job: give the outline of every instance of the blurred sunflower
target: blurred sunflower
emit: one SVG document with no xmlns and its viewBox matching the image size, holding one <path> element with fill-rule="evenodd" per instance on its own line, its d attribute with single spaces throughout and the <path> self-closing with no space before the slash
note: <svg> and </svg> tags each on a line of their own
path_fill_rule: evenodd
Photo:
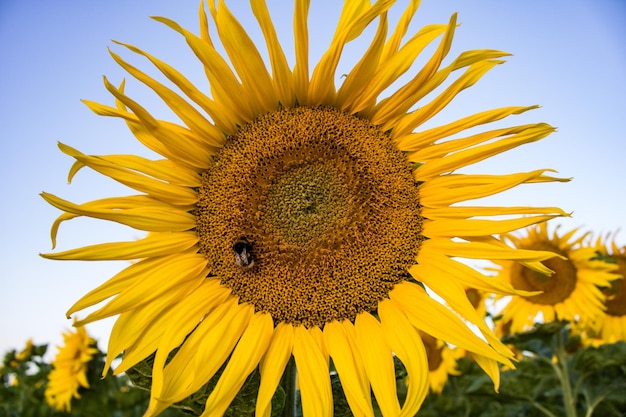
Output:
<svg viewBox="0 0 626 417">
<path fill-rule="evenodd" d="M 429 382 L 430 390 L 435 393 L 440 394 L 448 380 L 448 375 L 460 375 L 457 365 L 457 359 L 465 355 L 463 350 L 458 348 L 452 348 L 440 340 L 436 339 L 429 335 L 423 332 L 419 332 L 425 347 L 428 360 L 429 378 Z"/>
<path fill-rule="evenodd" d="M 64 345 L 58 347 L 59 350 L 55 358 L 51 363 L 53 367 L 48 376 L 48 381 L 45 392 L 45 397 L 47 404 L 59 411 L 71 411 L 71 398 L 80 398 L 79 388 L 89 388 L 87 377 L 88 364 L 99 350 L 95 347 L 95 341 L 87 334 L 86 330 L 83 326 L 79 326 L 73 331 L 68 331 L 63 333 Z"/>
<path fill-rule="evenodd" d="M 418 329 L 470 352 L 498 386 L 498 362 L 509 364 L 510 351 L 494 336 L 466 298 L 464 287 L 510 293 L 513 287 L 490 279 L 452 258 L 500 259 L 526 261 L 531 265 L 554 255 L 549 252 L 504 248 L 490 237 L 566 214 L 558 208 L 460 206 L 456 203 L 489 196 L 525 183 L 560 181 L 546 174 L 547 169 L 507 175 L 462 175 L 458 169 L 549 135 L 555 129 L 541 122 L 462 135 L 464 131 L 533 109 L 538 106 L 498 108 L 477 113 L 438 127 L 416 130 L 509 54 L 494 50 L 468 50 L 444 65 L 457 24 L 455 14 L 447 24 L 428 25 L 404 39 L 419 2 L 412 0 L 389 35 L 387 13 L 394 1 L 345 1 L 330 46 L 309 74 L 308 0 L 295 0 L 294 19 L 295 66 L 290 69 L 264 0 L 250 2 L 267 47 L 270 71 L 252 40 L 223 1 L 209 1 L 208 8 L 227 58 L 220 54 L 210 34 L 204 3 L 200 8 L 200 36 L 163 17 L 154 18 L 180 34 L 203 65 L 210 85 L 210 94 L 203 93 L 173 67 L 132 45 L 120 44 L 151 62 L 179 91 L 175 91 L 112 53 L 113 58 L 131 75 L 155 91 L 184 124 L 159 120 L 105 78 L 105 87 L 116 99 L 115 107 L 86 101 L 96 114 L 121 118 L 141 143 L 165 159 L 151 160 L 133 155 L 90 156 L 61 143 L 59 149 L 76 160 L 69 179 L 86 166 L 140 192 L 136 195 L 75 204 L 44 192 L 44 199 L 64 212 L 51 227 L 54 246 L 59 223 L 82 215 L 118 222 L 150 233 L 139 241 L 104 243 L 42 256 L 62 260 L 133 260 L 137 261 L 82 298 L 68 311 L 69 315 L 109 299 L 107 303 L 79 323 L 83 324 L 119 314 L 110 338 L 106 367 L 121 352 L 125 354 L 115 373 L 123 372 L 155 352 L 149 417 L 196 392 L 226 363 L 223 373 L 206 402 L 204 415 L 222 415 L 248 376 L 259 365 L 261 380 L 256 404 L 258 415 L 269 415 L 271 399 L 291 355 L 295 360 L 305 416 L 326 416 L 333 412 L 328 360 L 333 361 L 352 411 L 359 415 L 372 415 L 371 391 L 384 415 L 414 415 L 428 390 L 427 357 Z M 367 50 L 337 88 L 333 82 L 343 49 L 377 19 L 379 25 Z M 384 98 L 380 96 L 406 72 L 425 48 L 439 38 L 433 54 L 411 79 Z M 392 351 L 405 364 L 410 382 L 406 402 L 398 404 Z M 485 338 L 475 335 L 458 316 L 478 326 Z M 443 298 L 451 309 L 430 297 L 423 284 Z M 489 217 L 512 214 L 507 221 Z"/>
<path fill-rule="evenodd" d="M 15 357 L 17 361 L 22 362 L 22 363 L 28 361 L 31 357 L 33 353 L 34 346 L 32 338 L 27 340 L 26 344 L 23 350 L 18 353 L 17 353 Z"/>
<path fill-rule="evenodd" d="M 614 343 L 618 341 L 626 341 L 626 286 L 623 279 L 626 275 L 626 246 L 620 247 L 614 239 L 609 243 L 602 243 L 599 238 L 599 243 L 596 248 L 600 254 L 610 257 L 610 265 L 616 268 L 616 272 L 620 277 L 610 282 L 609 286 L 602 288 L 603 293 L 606 295 L 605 308 L 603 313 L 599 315 L 591 326 L 587 330 L 587 334 L 600 343 Z"/>
<path fill-rule="evenodd" d="M 527 228 L 525 237 L 512 234 L 503 235 L 503 240 L 520 249 L 550 251 L 556 255 L 541 262 L 548 269 L 543 272 L 531 269 L 522 262 L 496 261 L 498 273 L 497 279 L 510 284 L 516 289 L 530 292 L 543 291 L 526 295 L 514 295 L 498 314 L 502 314 L 501 323 L 506 324 L 509 333 L 517 333 L 530 329 L 537 320 L 547 323 L 557 320 L 566 320 L 579 326 L 589 322 L 602 313 L 603 309 L 604 296 L 598 287 L 609 285 L 610 280 L 616 278 L 614 272 L 615 266 L 604 262 L 595 258 L 595 248 L 589 240 L 589 232 L 574 238 L 579 229 L 572 230 L 559 237 L 559 226 L 550 234 L 546 223 Z"/>
</svg>

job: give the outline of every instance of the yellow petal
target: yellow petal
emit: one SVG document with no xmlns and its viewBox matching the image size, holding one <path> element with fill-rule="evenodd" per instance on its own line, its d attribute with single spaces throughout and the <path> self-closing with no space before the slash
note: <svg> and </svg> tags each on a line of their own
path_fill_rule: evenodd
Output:
<svg viewBox="0 0 626 417">
<path fill-rule="evenodd" d="M 473 268 L 437 252 L 433 253 L 427 249 L 425 250 L 420 250 L 419 258 L 420 264 L 436 265 L 446 271 L 446 275 L 453 276 L 466 287 L 478 289 L 477 290 L 499 294 L 509 295 L 513 294 L 526 296 L 539 294 L 536 292 L 532 292 L 515 290 L 508 282 L 485 276 Z"/>
<path fill-rule="evenodd" d="M 169 262 L 161 264 L 159 268 L 152 268 L 148 274 L 140 279 L 136 279 L 134 283 L 125 288 L 114 298 L 104 306 L 88 315 L 82 322 L 87 323 L 116 315 L 151 302 L 162 295 L 171 291 L 175 287 L 190 281 L 200 284 L 206 277 L 208 272 L 206 268 L 207 258 L 200 254 L 193 254 L 189 256 L 174 256 Z"/>
<path fill-rule="evenodd" d="M 153 160 L 134 155 L 98 155 L 99 158 L 117 165 L 123 166 L 129 169 L 141 172 L 152 177 L 180 186 L 193 187 L 199 187 L 201 184 L 201 176 L 196 172 L 179 165 L 167 159 Z"/>
<path fill-rule="evenodd" d="M 335 97 L 334 80 L 336 68 L 340 58 L 343 48 L 347 42 L 357 37 L 369 24 L 373 19 L 385 12 L 390 8 L 393 2 L 389 0 L 381 0 L 365 8 L 365 10 L 360 10 L 354 6 L 355 2 L 345 2 L 335 34 L 330 45 L 316 66 L 311 77 L 309 88 L 307 104 L 312 105 L 318 105 L 333 102 Z"/>
<path fill-rule="evenodd" d="M 107 106 L 87 100 L 82 100 L 93 112 L 101 116 L 116 117 L 122 118 L 140 143 L 141 143 L 149 149 L 166 158 L 173 161 L 179 161 L 178 156 L 152 135 L 148 131 L 139 121 L 137 116 L 129 112 L 124 104 L 120 100 L 116 99 L 116 108 Z M 124 82 L 122 82 L 119 88 L 120 91 L 124 92 Z"/>
<path fill-rule="evenodd" d="M 482 236 L 486 234 L 501 234 L 516 230 L 549 220 L 558 215 L 546 215 L 544 216 L 538 216 L 526 217 L 504 220 L 481 220 L 477 219 L 471 220 L 467 219 L 457 220 L 448 219 L 444 221 L 424 221 L 423 228 L 423 235 L 430 238 L 441 237 L 457 237 Z"/>
<path fill-rule="evenodd" d="M 143 239 L 131 242 L 117 242 L 97 244 L 61 252 L 55 253 L 41 254 L 40 256 L 48 259 L 65 260 L 130 260 L 167 255 L 184 251 L 195 245 L 199 239 L 195 232 L 179 232 L 177 233 L 152 233 Z"/>
<path fill-rule="evenodd" d="M 538 106 L 513 106 L 489 110 L 458 119 L 453 122 L 439 126 L 420 132 L 415 132 L 397 138 L 397 148 L 403 151 L 416 151 L 420 149 L 429 149 L 429 145 L 434 143 L 439 140 L 456 134 L 460 132 L 483 124 L 490 123 L 500 120 L 510 115 L 520 114 L 529 110 L 538 108 Z"/>
<path fill-rule="evenodd" d="M 269 54 L 272 71 L 272 84 L 274 89 L 274 93 L 280 103 L 285 107 L 290 107 L 294 105 L 295 99 L 294 81 L 285 56 L 280 44 L 271 18 L 269 14 L 265 0 L 254 0 L 250 2 L 252 10 L 260 26 L 263 33 Z"/>
<path fill-rule="evenodd" d="M 337 107 L 345 111 L 353 113 L 356 111 L 351 106 L 363 92 L 368 88 L 378 66 L 385 40 L 388 26 L 387 14 L 386 13 L 381 16 L 379 26 L 376 34 L 368 49 L 346 77 L 338 91 L 337 98 Z"/>
<path fill-rule="evenodd" d="M 388 416 L 400 416 L 400 407 L 397 396 L 396 386 L 395 371 L 391 349 L 383 336 L 379 322 L 370 313 L 362 313 L 356 316 L 355 322 L 356 338 L 358 349 L 378 404 L 383 415 Z"/>
<path fill-rule="evenodd" d="M 410 154 L 413 161 L 419 161 L 424 162 L 445 157 L 447 155 L 457 151 L 461 151 L 488 141 L 526 131 L 537 125 L 524 125 L 509 128 L 497 129 L 472 135 L 467 137 L 449 140 L 434 144 L 434 142 L 419 148 Z"/>
<path fill-rule="evenodd" d="M 411 0 L 411 1 L 403 13 L 401 17 L 395 26 L 393 34 L 389 38 L 384 47 L 382 55 L 382 62 L 388 61 L 398 50 L 403 38 L 406 34 L 411 21 L 420 4 L 420 0 Z"/>
<path fill-rule="evenodd" d="M 70 308 L 66 314 L 68 318 L 74 313 L 97 304 L 121 292 L 138 281 L 148 279 L 153 270 L 157 270 L 179 257 L 189 256 L 190 254 L 195 255 L 195 251 L 184 252 L 162 257 L 149 258 L 133 263 L 96 288 L 87 293 Z"/>
<path fill-rule="evenodd" d="M 171 323 L 171 315 L 175 310 L 179 308 L 179 301 L 188 297 L 203 281 L 194 281 L 183 282 L 171 287 L 169 293 L 161 295 L 164 301 L 169 299 L 170 301 L 163 309 L 150 311 L 151 315 L 147 318 L 140 318 L 130 326 L 128 322 L 120 330 L 126 334 L 130 333 L 133 335 L 126 338 L 126 344 L 123 350 L 123 355 L 122 360 L 116 367 L 114 374 L 118 375 L 126 371 L 150 355 L 155 352 L 162 339 L 164 332 Z M 144 315 L 148 310 L 146 309 L 142 315 Z M 130 311 L 136 312 L 137 308 Z M 132 316 L 139 316 L 136 313 Z"/>
<path fill-rule="evenodd" d="M 183 36 L 196 56 L 204 66 L 208 78 L 210 83 L 212 95 L 217 102 L 224 103 L 225 107 L 231 109 L 232 113 L 238 115 L 244 120 L 252 120 L 254 114 L 248 101 L 248 95 L 233 73 L 230 67 L 218 51 L 214 47 L 208 38 L 199 38 L 172 20 L 162 17 L 151 17 L 155 20 L 166 25 Z M 208 30 L 206 33 L 208 37 Z"/>
<path fill-rule="evenodd" d="M 109 367 L 114 359 L 123 352 L 129 349 L 141 339 L 144 331 L 154 321 L 154 317 L 165 314 L 179 301 L 181 296 L 185 296 L 194 289 L 194 286 L 183 283 L 179 287 L 157 299 L 153 302 L 133 310 L 120 314 L 111 331 L 107 352 L 107 361 L 105 367 L 105 371 Z M 121 365 L 121 370 L 128 362 L 125 358 Z"/>
<path fill-rule="evenodd" d="M 430 297 L 420 286 L 407 282 L 397 284 L 389 294 L 391 299 L 406 316 L 413 326 L 431 335 L 436 338 L 472 352 L 478 353 L 495 360 L 508 364 L 511 362 L 495 351 L 486 343 L 477 336 L 451 311 Z"/>
<path fill-rule="evenodd" d="M 292 353 L 294 341 L 294 330 L 291 324 L 280 322 L 276 327 L 271 341 L 264 356 L 260 362 L 260 370 L 261 378 L 256 405 L 256 416 L 269 416 L 271 411 L 271 401 L 280 380 L 287 364 Z"/>
<path fill-rule="evenodd" d="M 475 259 L 492 259 L 526 261 L 543 261 L 557 256 L 564 259 L 566 258 L 549 251 L 517 249 L 510 248 L 503 246 L 498 246 L 482 242 L 459 242 L 443 239 L 430 239 L 422 242 L 422 249 L 440 253 L 448 256 Z"/>
<path fill-rule="evenodd" d="M 451 64 L 442 69 L 437 69 L 444 55 L 449 49 L 453 28 L 449 25 L 448 31 L 442 42 L 438 51 L 414 78 L 389 97 L 381 101 L 372 117 L 373 122 L 381 125 L 383 130 L 393 129 L 406 114 L 410 112 L 424 97 L 431 93 L 443 83 L 449 76 L 451 72 L 480 62 L 494 60 L 511 54 L 495 50 L 478 50 L 462 52 Z"/>
<path fill-rule="evenodd" d="M 447 25 L 427 25 L 422 28 L 396 53 L 387 60 L 382 61 L 374 77 L 369 80 L 368 88 L 364 90 L 362 95 L 358 97 L 352 106 L 352 111 L 362 111 L 372 107 L 375 103 L 378 96 L 395 81 L 410 68 L 417 56 L 437 37 L 446 31 Z"/>
<path fill-rule="evenodd" d="M 452 99 L 463 90 L 473 85 L 488 71 L 501 62 L 497 61 L 483 61 L 470 66 L 465 73 L 452 83 L 448 88 L 429 103 L 424 105 L 414 112 L 402 118 L 392 132 L 392 138 L 396 138 L 407 134 L 428 120 L 449 104 Z"/>
<path fill-rule="evenodd" d="M 212 156 L 219 148 L 209 146 L 190 131 L 176 124 L 157 120 L 146 110 L 140 105 L 114 86 L 104 77 L 105 88 L 118 100 L 131 110 L 138 118 L 141 123 L 152 135 L 175 155 L 177 160 L 192 167 L 203 168 L 210 166 Z"/>
<path fill-rule="evenodd" d="M 194 228 L 196 224 L 196 220 L 195 216 L 191 214 L 172 207 L 168 207 L 164 204 L 160 207 L 151 207 L 135 206 L 134 208 L 120 209 L 111 209 L 107 207 L 100 206 L 93 202 L 81 205 L 72 203 L 48 193 L 43 192 L 41 195 L 49 204 L 59 209 L 73 214 L 117 222 L 134 228 L 139 230 L 159 232 L 180 232 Z"/>
<path fill-rule="evenodd" d="M 224 1 L 220 0 L 216 10 L 213 0 L 207 3 L 216 24 L 220 39 L 233 66 L 242 82 L 243 87 L 247 90 L 245 93 L 253 103 L 253 109 L 256 113 L 260 113 L 277 108 L 278 98 L 275 94 L 271 78 L 254 43 L 247 34 L 245 30 L 228 9 Z"/>
<path fill-rule="evenodd" d="M 420 185 L 420 202 L 424 205 L 430 207 L 445 207 L 458 202 L 481 198 L 496 194 L 514 187 L 521 184 L 531 182 L 535 179 L 541 177 L 543 173 L 548 170 L 542 169 L 529 172 L 503 175 L 476 175 L 450 174 L 434 178 Z M 417 172 L 415 176 L 420 176 Z M 420 167 L 415 171 L 419 171 Z"/>
<path fill-rule="evenodd" d="M 224 134 L 208 120 L 186 100 L 176 93 L 167 87 L 125 61 L 118 55 L 109 50 L 109 52 L 115 61 L 130 74 L 137 79 L 153 90 L 163 101 L 193 132 L 197 133 L 199 139 L 211 146 L 220 147 L 224 144 L 225 140 Z"/>
<path fill-rule="evenodd" d="M 421 95 L 416 94 L 428 83 L 426 83 L 435 73 L 443 60 L 449 51 L 454 33 L 456 24 L 456 13 L 451 16 L 443 37 L 435 53 L 412 80 L 399 89 L 390 96 L 381 101 L 371 115 L 372 124 L 381 125 L 385 125 L 382 130 L 386 130 L 389 122 L 400 117 L 404 117 L 410 108 L 418 101 Z M 416 56 L 411 56 L 403 66 L 407 69 L 415 62 Z M 396 124 L 394 120 L 393 125 Z"/>
<path fill-rule="evenodd" d="M 408 388 L 406 398 L 401 410 L 400 416 L 412 417 L 417 413 L 428 392 L 429 385 L 428 368 L 428 362 L 425 349 L 421 339 L 415 328 L 410 324 L 406 318 L 389 299 L 379 302 L 378 311 L 381 321 L 381 330 L 391 349 L 404 365 L 407 372 Z"/>
<path fill-rule="evenodd" d="M 514 215 L 538 215 L 536 214 L 563 216 L 567 217 L 571 216 L 571 213 L 567 213 L 560 208 L 556 207 L 528 207 L 524 206 L 504 207 L 470 206 L 455 206 L 453 207 L 436 208 L 430 207 L 422 207 L 422 213 L 423 217 L 433 220 L 461 219 L 465 219 L 473 217 L 499 216 Z"/>
<path fill-rule="evenodd" d="M 298 380 L 301 392 L 303 414 L 322 417 L 327 416 L 329 417 L 333 415 L 333 401 L 329 373 L 326 360 L 318 347 L 317 343 L 309 333 L 307 329 L 302 326 L 295 327 L 293 354 L 298 372 Z"/>
<path fill-rule="evenodd" d="M 500 379 L 500 371 L 497 362 L 491 359 L 485 357 L 479 354 L 474 353 L 470 353 L 470 355 L 483 370 L 490 377 L 494 384 L 494 388 L 497 393 L 499 391 Z M 514 369 L 514 366 L 511 367 Z"/>
<path fill-rule="evenodd" d="M 159 342 L 154 361 L 152 376 L 152 397 L 161 392 L 163 387 L 163 370 L 170 352 L 182 344 L 185 339 L 200 322 L 217 307 L 223 304 L 227 304 L 227 299 L 232 298 L 230 289 L 221 285 L 219 279 L 206 278 L 197 289 L 185 297 L 185 301 L 169 312 L 167 325 Z"/>
<path fill-rule="evenodd" d="M 306 102 L 309 86 L 309 52 L 308 47 L 309 43 L 308 34 L 308 24 L 307 22 L 310 0 L 295 0 L 294 15 L 293 21 L 294 23 L 294 41 L 296 62 L 293 71 L 296 96 L 297 100 L 302 103 Z"/>
<path fill-rule="evenodd" d="M 156 395 L 159 401 L 172 403 L 180 401 L 200 389 L 217 371 L 224 363 L 232 352 L 237 342 L 247 327 L 253 312 L 253 307 L 248 304 L 236 305 L 236 299 L 218 307 L 204 319 L 187 339 L 170 362 L 164 367 L 163 380 L 163 391 Z"/>
<path fill-rule="evenodd" d="M 446 301 L 448 305 L 462 317 L 477 327 L 492 347 L 501 354 L 505 356 L 512 357 L 513 355 L 509 349 L 496 337 L 486 324 L 483 316 L 479 315 L 468 299 L 463 286 L 458 280 L 441 280 L 441 277 L 451 273 L 439 265 L 433 263 L 427 262 L 409 268 L 410 274 L 417 280 L 423 283 L 430 289 Z"/>
<path fill-rule="evenodd" d="M 177 70 L 170 65 L 139 49 L 131 45 L 120 42 L 112 41 L 127 48 L 137 54 L 144 56 L 184 93 L 209 115 L 219 129 L 227 134 L 234 134 L 236 131 L 236 122 L 238 119 L 229 111 L 221 105 L 210 98 L 203 93 Z"/>
<path fill-rule="evenodd" d="M 481 161 L 490 157 L 507 151 L 523 144 L 534 142 L 544 138 L 555 130 L 551 125 L 541 123 L 536 125 L 516 131 L 509 137 L 495 141 L 495 142 L 467 148 L 441 158 L 432 160 L 425 163 L 417 169 L 416 175 L 416 179 L 421 180 L 427 180 L 443 173 L 451 172 L 465 166 Z M 406 157 L 411 161 L 416 161 L 415 156 L 417 153 Z"/>
<path fill-rule="evenodd" d="M 81 100 L 86 106 L 96 114 L 102 116 L 114 117 L 118 117 L 131 122 L 136 123 L 140 121 L 137 116 L 125 110 L 120 109 L 108 106 L 89 100 Z"/>
<path fill-rule="evenodd" d="M 113 161 L 101 159 L 96 156 L 92 156 L 86 155 L 75 149 L 66 145 L 59 143 L 58 145 L 62 152 L 74 158 L 82 164 L 127 186 L 170 204 L 186 205 L 195 204 L 197 201 L 197 194 L 193 189 L 169 184 L 114 163 Z M 71 181 L 74 170 L 70 174 L 69 180 Z"/>
<path fill-rule="evenodd" d="M 217 415 L 223 415 L 249 375 L 256 368 L 267 349 L 272 337 L 273 327 L 273 321 L 271 315 L 266 313 L 258 313 L 253 315 L 246 329 L 242 335 L 229 360 L 227 365 L 207 400 L 202 416 Z"/>
<path fill-rule="evenodd" d="M 333 321 L 324 325 L 324 339 L 340 379 L 342 387 L 351 410 L 356 414 L 358 409 L 362 416 L 374 416 L 373 406 L 372 408 L 369 382 L 363 375 L 364 369 L 358 351 L 353 350 L 343 326 L 339 322 Z"/>
</svg>

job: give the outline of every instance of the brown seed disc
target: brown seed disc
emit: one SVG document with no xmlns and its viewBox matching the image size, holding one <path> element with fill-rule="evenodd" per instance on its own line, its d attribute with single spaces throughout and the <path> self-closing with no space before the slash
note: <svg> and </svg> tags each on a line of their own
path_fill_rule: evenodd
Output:
<svg viewBox="0 0 626 417">
<path fill-rule="evenodd" d="M 413 178 L 411 166 L 385 133 L 368 121 L 331 108 L 312 108 L 303 106 L 276 111 L 257 118 L 229 139 L 216 158 L 214 165 L 203 174 L 196 214 L 200 251 L 208 258 L 211 271 L 244 302 L 253 304 L 256 310 L 270 313 L 277 322 L 322 326 L 333 320 L 354 319 L 359 312 L 376 310 L 379 301 L 385 298 L 394 285 L 407 277 L 407 268 L 415 263 L 422 238 L 418 186 Z M 251 263 L 242 268 L 241 254 L 233 253 L 233 246 L 238 242 L 237 250 L 249 256 Z"/>
</svg>

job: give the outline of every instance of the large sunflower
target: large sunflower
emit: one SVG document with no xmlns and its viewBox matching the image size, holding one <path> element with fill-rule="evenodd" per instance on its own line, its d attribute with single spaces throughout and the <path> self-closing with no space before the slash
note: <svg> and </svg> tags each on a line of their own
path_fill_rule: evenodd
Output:
<svg viewBox="0 0 626 417">
<path fill-rule="evenodd" d="M 211 90 L 203 93 L 173 67 L 132 45 L 119 44 L 150 61 L 178 92 L 111 53 L 114 59 L 132 76 L 153 89 L 182 121 L 182 125 L 158 119 L 105 78 L 105 87 L 115 98 L 115 107 L 86 101 L 94 113 L 121 118 L 141 143 L 164 158 L 156 161 L 133 155 L 90 156 L 62 143 L 59 149 L 76 160 L 69 176 L 86 166 L 134 189 L 140 194 L 76 204 L 44 192 L 44 199 L 64 212 L 52 226 L 53 245 L 59 223 L 82 215 L 108 220 L 150 232 L 139 241 L 103 243 L 42 256 L 63 260 L 131 260 L 135 262 L 71 306 L 68 315 L 109 300 L 79 324 L 119 315 L 111 333 L 107 363 L 123 352 L 123 359 L 114 372 L 123 372 L 154 353 L 151 402 L 146 415 L 151 416 L 194 393 L 226 363 L 222 375 L 207 401 L 204 415 L 221 415 L 251 372 L 259 366 L 261 379 L 256 406 L 259 415 L 269 415 L 271 398 L 291 356 L 295 359 L 304 413 L 308 416 L 331 415 L 333 408 L 328 362 L 332 360 L 351 408 L 356 415 L 372 415 L 371 391 L 384 415 L 414 415 L 428 390 L 428 360 L 418 330 L 470 352 L 498 385 L 498 361 L 509 365 L 510 351 L 496 339 L 466 298 L 465 287 L 498 292 L 514 291 L 510 285 L 494 281 L 452 258 L 511 259 L 535 265 L 552 256 L 551 252 L 507 249 L 488 236 L 511 231 L 566 213 L 557 208 L 458 206 L 463 201 L 489 196 L 524 183 L 555 181 L 544 169 L 507 175 L 462 175 L 458 169 L 548 135 L 555 129 L 543 123 L 479 131 L 472 129 L 537 107 L 503 107 L 470 115 L 440 127 L 418 130 L 421 125 L 442 110 L 459 92 L 473 85 L 507 53 L 494 50 L 466 51 L 444 65 L 457 24 L 455 14 L 447 24 L 429 25 L 404 39 L 419 1 L 412 1 L 389 34 L 387 14 L 394 1 L 346 1 L 329 48 L 309 73 L 308 0 L 295 0 L 294 21 L 295 66 L 289 67 L 264 0 L 253 0 L 251 6 L 267 45 L 269 69 L 250 37 L 223 2 L 208 1 L 209 12 L 227 57 L 222 56 L 210 35 L 205 6 L 201 5 L 199 36 L 163 17 L 154 18 L 180 34 L 204 66 Z M 375 20 L 379 24 L 368 49 L 337 88 L 333 81 L 343 48 Z M 427 45 L 439 41 L 424 66 L 393 92 L 381 97 L 408 70 Z M 406 402 L 397 402 L 393 355 L 403 362 L 410 380 Z M 423 284 L 445 300 L 450 309 L 429 296 Z M 478 326 L 484 338 L 471 331 L 459 316 Z M 508 214 L 507 220 L 489 218 Z"/>
<path fill-rule="evenodd" d="M 517 289 L 536 293 L 514 295 L 501 311 L 501 322 L 506 324 L 511 333 L 521 332 L 529 329 L 537 321 L 550 322 L 556 320 L 567 320 L 575 324 L 582 325 L 589 322 L 602 313 L 604 297 L 598 286 L 608 286 L 610 280 L 616 278 L 614 266 L 596 258 L 596 247 L 590 243 L 589 232 L 576 237 L 578 229 L 572 230 L 559 237 L 559 226 L 550 234 L 546 223 L 527 228 L 525 236 L 508 234 L 502 239 L 519 249 L 553 251 L 556 256 L 541 263 L 549 270 L 545 272 L 533 270 L 519 262 L 505 261 L 498 262 L 498 279 L 511 285 Z"/>
<path fill-rule="evenodd" d="M 48 377 L 48 381 L 45 392 L 45 398 L 47 403 L 52 407 L 60 411 L 70 411 L 72 398 L 80 398 L 79 388 L 89 388 L 89 383 L 87 377 L 88 364 L 99 350 L 95 347 L 95 342 L 88 334 L 84 326 L 79 326 L 73 331 L 64 332 L 63 337 L 64 341 L 63 345 L 58 347 L 59 350 L 55 358 L 51 363 L 53 367 Z"/>
</svg>

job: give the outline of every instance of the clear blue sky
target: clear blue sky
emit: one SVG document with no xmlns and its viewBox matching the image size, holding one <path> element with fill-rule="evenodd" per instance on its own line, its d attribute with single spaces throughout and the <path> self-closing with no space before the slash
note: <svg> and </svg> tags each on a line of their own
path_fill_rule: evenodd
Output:
<svg viewBox="0 0 626 417">
<path fill-rule="evenodd" d="M 63 315 L 73 302 L 126 265 L 122 263 L 59 262 L 41 259 L 37 253 L 50 251 L 49 228 L 59 212 L 38 197 L 42 190 L 76 202 L 130 193 L 125 188 L 84 169 L 69 187 L 65 181 L 72 160 L 56 149 L 58 140 L 91 154 L 126 153 L 149 154 L 130 136 L 121 120 L 94 116 L 79 100 L 88 99 L 110 104 L 114 102 L 102 85 L 102 74 L 117 84 L 126 76 L 107 54 L 107 45 L 146 70 L 150 66 L 111 42 L 111 38 L 134 44 L 174 65 L 192 79 L 205 86 L 200 67 L 177 34 L 148 18 L 151 14 L 170 17 L 197 33 L 197 0 L 88 1 L 78 0 L 0 0 L 0 42 L 2 53 L 0 69 L 1 211 L 0 216 L 1 248 L 0 354 L 11 348 L 21 348 L 29 336 L 37 343 L 61 343 L 61 332 L 72 324 Z M 469 168 L 466 172 L 503 173 L 550 167 L 575 180 L 566 184 L 529 185 L 488 200 L 490 204 L 519 205 L 555 205 L 574 212 L 574 218 L 558 220 L 566 229 L 579 226 L 599 234 L 625 227 L 624 160 L 626 156 L 623 125 L 626 114 L 626 6 L 622 0 L 540 0 L 518 1 L 486 0 L 424 0 L 412 30 L 426 23 L 446 23 L 451 13 L 458 10 L 460 23 L 449 58 L 463 50 L 486 48 L 501 49 L 515 54 L 461 96 L 432 123 L 442 123 L 467 114 L 501 106 L 539 104 L 543 107 L 513 121 L 521 123 L 545 121 L 558 127 L 558 132 L 546 139 Z M 58 244 L 60 251 L 87 244 L 138 238 L 143 234 L 113 224 L 82 219 L 67 223 L 60 231 Z M 337 15 L 337 0 L 313 1 L 310 18 L 311 62 L 315 62 L 328 44 Z M 292 64 L 291 9 L 290 1 L 267 1 Z M 170 117 L 162 104 L 136 81 L 127 78 L 127 92 L 159 117 Z M 245 1 L 229 2 L 244 25 L 253 27 L 252 36 L 260 38 Z M 365 45 L 349 45 L 337 75 L 348 71 Z M 112 320 L 87 327 L 104 350 Z M 399 1 L 395 16 L 404 9 L 405 1 Z M 626 244 L 626 229 L 618 238 Z"/>
</svg>

